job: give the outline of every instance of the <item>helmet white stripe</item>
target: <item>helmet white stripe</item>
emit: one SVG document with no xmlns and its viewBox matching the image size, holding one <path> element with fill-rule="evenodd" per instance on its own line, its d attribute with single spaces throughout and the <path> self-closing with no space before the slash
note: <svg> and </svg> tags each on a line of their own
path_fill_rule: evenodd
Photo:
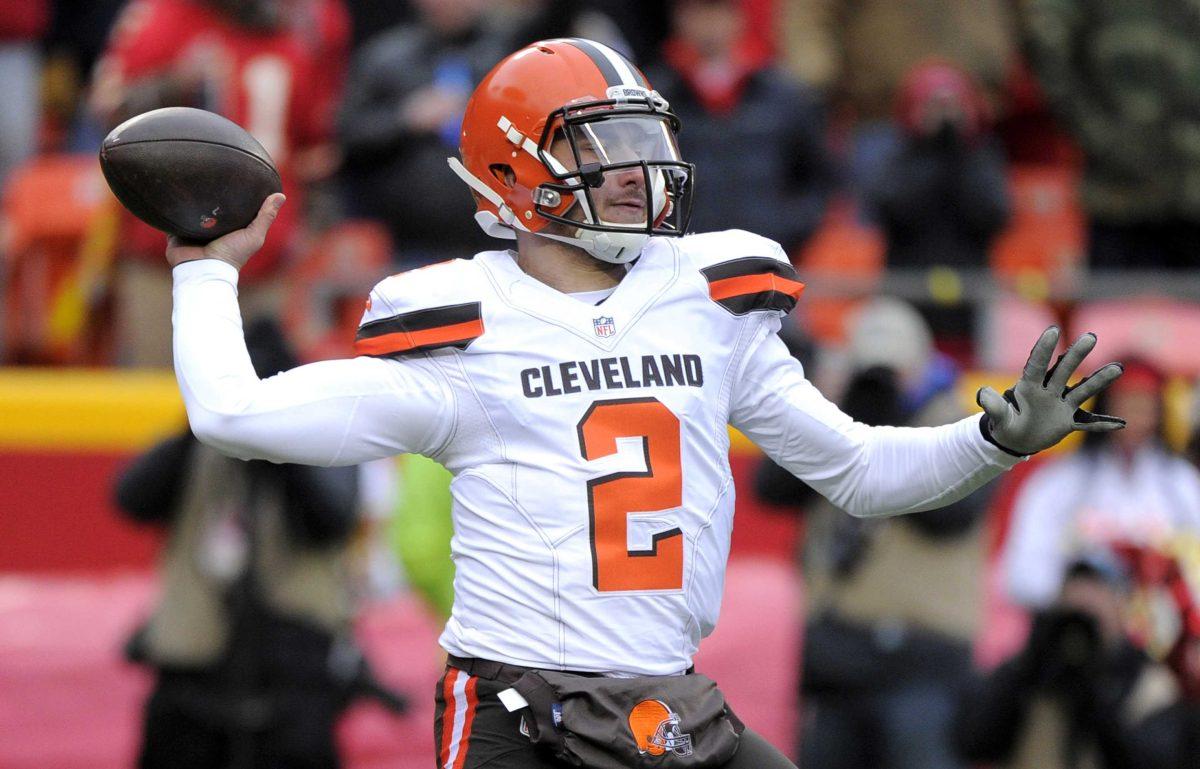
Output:
<svg viewBox="0 0 1200 769">
<path fill-rule="evenodd" d="M 622 81 L 621 85 L 634 86 L 641 86 L 642 84 L 629 65 L 625 58 L 609 47 L 603 44 L 592 41 L 588 41 L 609 61 Z"/>
<path fill-rule="evenodd" d="M 581 38 L 559 38 L 549 42 L 557 42 L 569 44 L 579 49 L 589 56 L 601 71 L 606 81 L 610 81 L 609 86 L 614 87 L 619 85 L 645 87 L 645 83 L 631 68 L 626 59 L 610 47 L 592 40 Z M 614 78 L 619 80 L 619 83 L 611 82 Z M 606 72 L 607 67 L 612 72 Z"/>
</svg>

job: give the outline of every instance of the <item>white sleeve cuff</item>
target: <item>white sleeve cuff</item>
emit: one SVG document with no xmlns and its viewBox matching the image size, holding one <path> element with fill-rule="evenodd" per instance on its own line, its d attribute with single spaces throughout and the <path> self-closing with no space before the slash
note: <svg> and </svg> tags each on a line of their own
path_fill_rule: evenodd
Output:
<svg viewBox="0 0 1200 769">
<path fill-rule="evenodd" d="M 981 412 L 963 419 L 960 424 L 965 429 L 969 425 L 970 440 L 978 449 L 983 457 L 989 464 L 1007 470 L 1029 459 L 1029 456 L 1016 456 L 1002 450 L 984 438 L 980 424 L 980 420 L 986 416 Z"/>
<path fill-rule="evenodd" d="M 221 260 L 209 258 L 204 258 L 185 262 L 174 267 L 172 272 L 174 282 L 176 286 L 195 281 L 209 279 L 215 279 L 227 282 L 235 287 L 238 285 L 239 271 L 231 265 Z"/>
</svg>

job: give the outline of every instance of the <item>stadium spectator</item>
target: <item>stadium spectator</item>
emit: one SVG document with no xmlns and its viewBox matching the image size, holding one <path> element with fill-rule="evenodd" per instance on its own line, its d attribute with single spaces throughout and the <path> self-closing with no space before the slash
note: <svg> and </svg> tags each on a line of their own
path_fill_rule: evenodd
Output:
<svg viewBox="0 0 1200 769">
<path fill-rule="evenodd" d="M 468 255 L 486 246 L 486 239 L 477 229 L 460 226 L 472 216 L 473 203 L 445 161 L 457 146 L 464 107 L 476 83 L 508 50 L 507 30 L 491 21 L 481 0 L 418 0 L 419 21 L 382 32 L 364 45 L 355 56 L 339 121 L 339 138 L 346 155 L 345 183 L 350 213 L 380 220 L 388 227 L 399 250 L 396 257 L 400 266 L 413 267 Z"/>
<path fill-rule="evenodd" d="M 113 25 L 126 0 L 54 0 L 50 27 L 45 37 L 46 60 L 42 84 L 45 151 L 94 154 L 102 142 L 105 133 L 95 115 L 88 109 L 85 92 L 87 77 L 104 51 Z"/>
<path fill-rule="evenodd" d="M 604 16 L 614 22 L 629 45 L 629 58 L 641 66 L 660 60 L 662 45 L 671 34 L 671 19 L 675 0 L 565 0 L 554 0 L 550 3 L 543 0 L 508 0 L 508 6 L 519 8 L 530 3 L 562 8 L 569 15 L 573 7 L 602 12 Z M 736 0 L 745 18 L 745 32 L 741 43 L 759 55 L 772 54 L 777 48 L 777 0 Z M 606 42 L 602 36 L 597 42 Z"/>
<path fill-rule="evenodd" d="M 987 269 L 989 248 L 1012 214 L 1003 155 L 990 127 L 989 109 L 981 93 L 965 71 L 948 61 L 928 60 L 917 65 L 904 80 L 897 95 L 895 112 L 900 141 L 885 160 L 883 170 L 867 186 L 864 203 L 872 219 L 879 224 L 886 243 L 886 264 L 891 267 L 922 269 L 938 267 Z M 918 305 L 933 330 L 939 348 L 969 362 L 974 347 L 975 309 L 973 305 L 923 301 Z"/>
<path fill-rule="evenodd" d="M 628 0 L 510 0 L 496 9 L 505 16 L 503 22 L 512 28 L 509 38 L 509 47 L 519 47 L 538 40 L 571 37 L 582 37 L 603 43 L 629 57 L 633 57 L 633 52 L 616 20 L 636 11 L 639 4 Z M 638 16 L 646 16 L 643 10 Z"/>
<path fill-rule="evenodd" d="M 692 223 L 698 230 L 747 229 L 776 240 L 791 254 L 809 238 L 819 222 L 833 184 L 825 143 L 824 111 L 815 93 L 801 86 L 775 64 L 746 35 L 746 21 L 739 0 L 675 0 L 672 9 L 673 34 L 664 45 L 661 64 L 647 68 L 647 75 L 685 125 L 679 140 L 682 151 L 715 183 L 697 187 Z"/>
<path fill-rule="evenodd" d="M 1003 89 L 1017 50 L 1016 34 L 1008 0 L 781 0 L 783 52 L 789 69 L 802 80 L 825 94 L 835 114 L 854 125 L 847 146 L 850 182 L 858 195 L 875 182 L 899 141 L 899 132 L 892 120 L 893 101 L 905 77 L 919 61 L 934 56 L 953 63 L 968 73 L 980 88 L 989 107 L 995 110 L 1001 102 Z"/>
<path fill-rule="evenodd" d="M 41 98 L 39 94 L 42 57 L 40 38 L 48 27 L 50 14 L 50 0 L 10 0 L 0 15 L 0 102 L 5 106 L 0 112 L 0 190 L 10 172 L 35 153 L 37 148 Z"/>
<path fill-rule="evenodd" d="M 805 541 L 801 557 L 807 600 L 802 676 L 801 766 L 844 769 L 868 766 L 922 769 L 962 768 L 950 738 L 950 725 L 961 686 L 971 678 L 972 643 L 980 627 L 984 551 L 983 518 L 990 492 L 983 489 L 945 508 L 887 520 L 859 520 L 848 516 L 768 459 L 759 470 L 758 492 L 770 502 L 806 510 Z M 946 425 L 964 414 L 954 389 L 959 375 L 953 363 L 933 350 L 931 332 L 914 308 L 898 300 L 883 298 L 866 305 L 852 327 L 848 352 L 854 372 L 840 404 L 845 412 L 866 425 Z"/>
<path fill-rule="evenodd" d="M 1092 267 L 1192 269 L 1200 264 L 1195 245 L 1200 239 L 1200 140 L 1200 90 L 1196 86 L 1200 68 L 1200 16 L 1191 0 L 1145 0 L 1135 1 L 1032 0 L 1021 4 L 1028 37 L 1030 60 L 1052 109 L 1082 147 L 1085 159 L 1081 198 L 1089 223 L 1088 258 Z"/>
<path fill-rule="evenodd" d="M 331 128 L 348 54 L 349 24 L 342 0 L 132 0 L 119 17 L 108 48 L 96 68 L 90 106 L 109 129 L 132 115 L 164 106 L 198 106 L 224 115 L 248 130 L 270 154 L 279 169 L 284 190 L 295 205 L 265 246 L 261 263 L 248 273 L 242 298 L 250 315 L 276 315 L 279 296 L 263 278 L 278 272 L 291 245 L 303 226 L 303 191 L 308 182 L 329 175 L 335 166 Z M 116 285 L 118 353 L 121 362 L 136 365 L 170 365 L 169 330 L 159 321 L 170 300 L 170 278 L 159 260 L 146 258 L 161 252 L 166 236 L 128 217 Z"/>
<path fill-rule="evenodd" d="M 1200 474 L 1186 459 L 1170 449 L 1164 438 L 1164 375 L 1147 361 L 1127 360 L 1126 373 L 1114 389 L 1098 399 L 1097 407 L 1117 409 L 1128 416 L 1127 428 L 1115 436 L 1086 438 L 1080 451 L 1048 462 L 1029 477 L 1015 499 L 1011 527 L 1002 557 L 1002 569 L 1009 598 L 1029 608 L 1043 608 L 1056 598 L 1065 568 L 1075 554 L 1099 546 L 1165 547 L 1180 535 L 1200 536 Z"/>
<path fill-rule="evenodd" d="M 1131 643 L 1123 631 L 1129 577 L 1118 560 L 1109 552 L 1095 551 L 1068 566 L 1056 599 L 1035 617 L 1029 638 L 1023 650 L 972 687 L 962 699 L 956 737 L 966 760 L 994 763 L 1003 769 L 1179 769 L 1190 764 L 1184 762 L 1188 738 L 1179 727 L 1180 689 L 1173 674 Z"/>
<path fill-rule="evenodd" d="M 350 536 L 357 522 L 357 467 L 314 468 L 231 459 L 197 442 L 189 431 L 151 449 L 122 474 L 116 488 L 116 504 L 135 521 L 165 525 L 169 534 L 162 561 L 163 594 L 151 617 L 130 642 L 130 656 L 156 669 L 156 686 L 147 703 L 140 766 L 144 769 L 306 768 L 325 769 L 339 766 L 332 727 L 351 696 L 379 690 L 352 639 L 352 608 L 348 562 Z M 247 346 L 257 374 L 265 377 L 297 365 L 275 323 L 262 319 L 247 329 Z"/>
<path fill-rule="evenodd" d="M 352 38 L 351 42 L 352 50 L 357 52 L 359 48 L 371 38 L 377 36 L 380 31 L 413 21 L 415 13 L 411 2 L 380 2 L 376 0 L 346 0 L 346 5 L 351 20 Z"/>
<path fill-rule="evenodd" d="M 941 266 L 987 268 L 989 246 L 1010 216 L 1003 156 L 989 131 L 986 107 L 979 92 L 965 72 L 948 62 L 930 61 L 918 65 L 906 77 L 896 99 L 896 117 L 903 134 L 900 145 L 867 192 L 868 201 L 883 230 L 887 245 L 887 264 L 898 267 L 924 267 Z"/>
</svg>

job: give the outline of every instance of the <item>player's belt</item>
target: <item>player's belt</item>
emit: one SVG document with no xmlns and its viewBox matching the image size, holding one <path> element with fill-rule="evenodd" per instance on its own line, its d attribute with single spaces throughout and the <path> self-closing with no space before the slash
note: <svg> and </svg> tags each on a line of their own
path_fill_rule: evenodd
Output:
<svg viewBox="0 0 1200 769">
<path fill-rule="evenodd" d="M 538 669 L 477 658 L 464 658 L 453 655 L 448 655 L 447 661 L 450 666 L 467 673 L 468 675 L 512 685 L 525 674 Z M 603 677 L 603 673 L 593 672 L 562 670 L 557 672 L 586 677 Z M 690 674 L 694 671 L 694 667 L 689 667 L 686 673 Z"/>
<path fill-rule="evenodd" d="M 452 655 L 448 655 L 447 661 L 450 666 L 463 671 L 472 676 L 492 680 L 511 685 L 526 673 L 537 669 L 477 658 L 463 658 Z M 559 671 L 566 673 L 588 677 L 601 677 L 602 673 L 592 672 L 570 671 Z"/>
</svg>

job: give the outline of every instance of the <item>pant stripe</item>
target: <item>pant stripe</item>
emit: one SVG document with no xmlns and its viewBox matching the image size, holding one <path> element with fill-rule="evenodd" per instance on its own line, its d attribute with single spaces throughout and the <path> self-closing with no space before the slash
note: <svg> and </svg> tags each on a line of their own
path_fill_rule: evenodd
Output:
<svg viewBox="0 0 1200 769">
<path fill-rule="evenodd" d="M 468 742 L 475 713 L 477 700 L 476 689 L 476 679 L 461 671 L 452 668 L 446 675 L 443 689 L 445 702 L 440 759 L 442 769 L 462 769 L 465 764 Z"/>
<path fill-rule="evenodd" d="M 478 679 L 463 674 L 463 678 L 468 679 L 464 688 L 464 693 L 466 700 L 466 711 L 458 744 L 458 756 L 453 769 L 464 769 L 469 746 L 469 741 L 475 716 L 477 700 L 476 687 Z"/>
<path fill-rule="evenodd" d="M 455 718 L 456 702 L 454 696 L 454 685 L 460 672 L 454 668 L 447 671 L 443 681 L 443 696 L 444 704 L 442 712 L 442 732 L 438 767 L 444 768 L 448 766 L 448 758 L 451 744 Z"/>
</svg>

